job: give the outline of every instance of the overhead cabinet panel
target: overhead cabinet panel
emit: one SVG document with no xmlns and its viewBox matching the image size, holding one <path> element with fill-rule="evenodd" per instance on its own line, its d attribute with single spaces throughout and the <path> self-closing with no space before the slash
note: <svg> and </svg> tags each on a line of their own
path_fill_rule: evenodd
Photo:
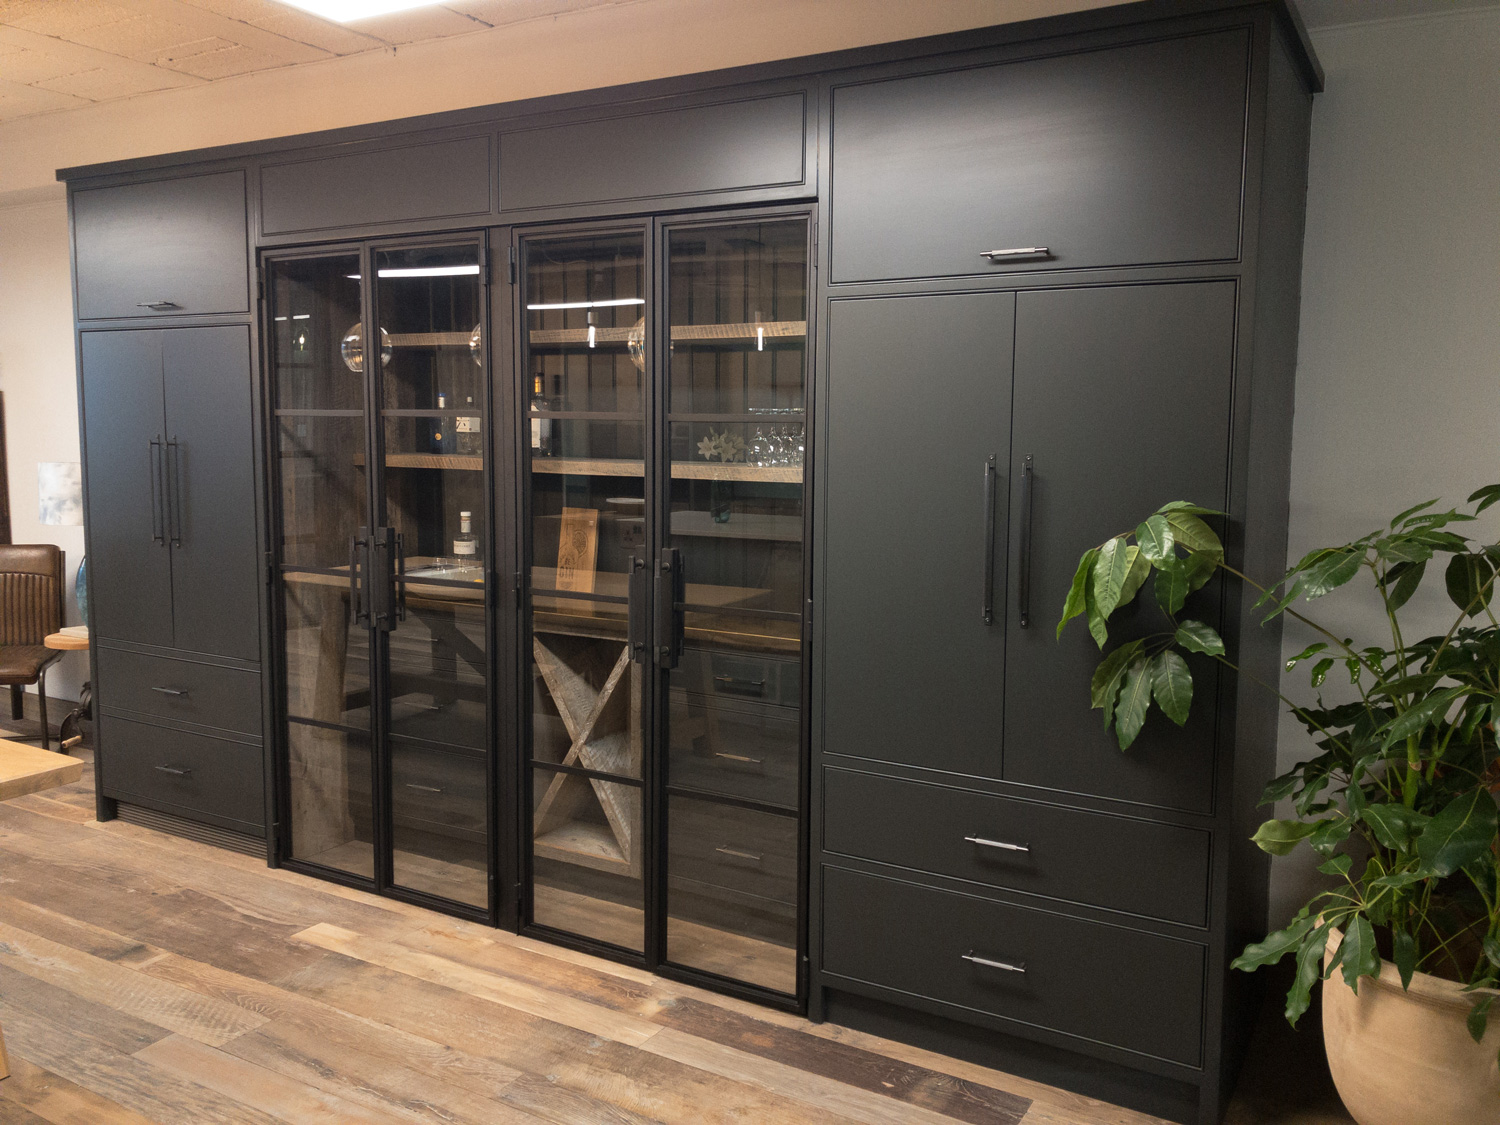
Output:
<svg viewBox="0 0 1500 1125">
<path fill-rule="evenodd" d="M 488 214 L 491 209 L 490 177 L 491 161 L 490 136 L 471 137 L 264 166 L 261 171 L 262 232 L 268 235 L 427 219 L 441 219 Z"/>
<path fill-rule="evenodd" d="M 242 313 L 249 309 L 245 173 L 234 171 L 76 191 L 72 197 L 76 262 L 78 315 L 80 319 Z"/>
<path fill-rule="evenodd" d="M 806 96 L 801 92 L 505 133 L 500 142 L 500 203 L 503 211 L 733 191 L 741 189 L 802 184 L 806 179 Z"/>
<path fill-rule="evenodd" d="M 1231 30 L 1103 50 L 843 86 L 834 90 L 832 114 L 832 281 L 847 282 L 979 274 L 1041 268 L 1085 268 L 1235 259 L 1239 250 L 1249 31 Z"/>
</svg>

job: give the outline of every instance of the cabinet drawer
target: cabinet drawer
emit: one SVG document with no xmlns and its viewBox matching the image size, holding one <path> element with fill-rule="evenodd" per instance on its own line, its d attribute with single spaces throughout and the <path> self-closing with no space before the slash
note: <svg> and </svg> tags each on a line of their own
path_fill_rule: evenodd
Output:
<svg viewBox="0 0 1500 1125">
<path fill-rule="evenodd" d="M 1200 1066 L 1206 946 L 834 868 L 824 868 L 823 968 L 826 973 L 936 1001 L 956 1018 L 993 1017 L 1011 1024 L 1018 1035 L 1034 1027 L 1190 1066 Z"/>
<path fill-rule="evenodd" d="M 243 312 L 249 309 L 246 194 L 244 172 L 230 172 L 75 191 L 72 196 L 76 265 L 78 318 L 82 319 L 190 315 Z"/>
<path fill-rule="evenodd" d="M 99 719 L 103 790 L 108 797 L 120 798 L 188 816 L 199 814 L 230 828 L 262 830 L 264 823 L 264 774 L 261 748 L 104 714 Z"/>
<path fill-rule="evenodd" d="M 750 704 L 692 693 L 672 693 L 669 784 L 790 808 L 797 807 L 800 754 L 800 711 L 788 708 Z"/>
<path fill-rule="evenodd" d="M 1238 256 L 1249 32 L 1237 29 L 1090 52 L 840 86 L 833 93 L 832 202 L 832 278 L 837 282 L 1232 259 Z M 984 251 L 1045 247 L 1048 253 L 985 258 Z"/>
<path fill-rule="evenodd" d="M 673 796 L 669 801 L 668 841 L 669 871 L 673 878 L 748 896 L 789 904 L 796 902 L 797 882 L 797 819 L 716 803 Z"/>
<path fill-rule="evenodd" d="M 680 665 L 673 677 L 674 685 L 693 693 L 728 700 L 762 703 L 793 708 L 800 707 L 801 664 L 799 660 L 772 656 L 721 652 L 687 646 L 683 653 Z"/>
<path fill-rule="evenodd" d="M 413 747 L 393 740 L 391 747 L 392 818 L 395 825 L 440 835 L 483 841 L 486 837 L 486 771 L 484 757 Z"/>
<path fill-rule="evenodd" d="M 261 680 L 258 672 L 109 648 L 100 645 L 96 650 L 98 699 L 104 712 L 129 711 L 204 725 L 259 737 L 262 733 Z"/>
<path fill-rule="evenodd" d="M 1198 926 L 1206 924 L 1210 835 L 1207 831 L 1046 805 L 839 769 L 824 771 L 824 846 L 828 851 L 1081 903 Z"/>
</svg>

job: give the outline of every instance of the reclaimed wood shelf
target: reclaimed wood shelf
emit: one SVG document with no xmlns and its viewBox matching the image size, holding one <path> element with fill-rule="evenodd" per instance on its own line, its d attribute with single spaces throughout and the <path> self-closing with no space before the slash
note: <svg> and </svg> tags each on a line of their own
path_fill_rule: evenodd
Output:
<svg viewBox="0 0 1500 1125">
<path fill-rule="evenodd" d="M 731 343 L 740 344 L 757 343 L 763 340 L 804 339 L 807 333 L 807 321 L 801 320 L 675 325 L 670 328 L 670 337 L 673 343 Z M 527 336 L 532 346 L 588 344 L 588 327 L 573 328 L 532 329 Z M 595 326 L 595 344 L 626 344 L 641 339 L 640 330 L 634 326 L 624 327 Z"/>
<path fill-rule="evenodd" d="M 766 466 L 735 463 L 673 461 L 670 467 L 673 479 L 710 480 L 800 484 L 803 480 L 803 466 Z M 644 477 L 643 461 L 623 459 L 534 458 L 531 463 L 532 472 L 587 476 Z"/>
<path fill-rule="evenodd" d="M 466 471 L 483 471 L 483 457 L 478 455 L 411 453 L 388 453 L 384 458 L 385 467 L 436 469 Z M 362 468 L 366 462 L 364 453 L 357 453 L 354 457 L 354 464 Z"/>
</svg>

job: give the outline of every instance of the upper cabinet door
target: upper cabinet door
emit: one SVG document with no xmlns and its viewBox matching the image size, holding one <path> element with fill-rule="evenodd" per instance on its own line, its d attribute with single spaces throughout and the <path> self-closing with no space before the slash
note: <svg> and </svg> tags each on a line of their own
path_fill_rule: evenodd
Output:
<svg viewBox="0 0 1500 1125">
<path fill-rule="evenodd" d="M 1234 281 L 1032 291 L 1018 294 L 1016 307 L 1014 420 L 1011 452 L 1012 554 L 1006 663 L 1003 778 L 1020 784 L 1204 813 L 1212 808 L 1218 666 L 1206 658 L 1193 658 L 1194 702 L 1186 728 L 1177 728 L 1154 709 L 1137 740 L 1124 754 L 1088 703 L 1092 675 L 1102 657 L 1082 620 L 1073 621 L 1058 639 L 1054 633 L 1081 553 L 1115 535 L 1126 533 L 1166 502 L 1184 499 L 1219 511 L 1226 508 L 1236 303 Z M 1130 608 L 1112 617 L 1107 651 L 1133 638 L 1169 630 L 1149 580 Z M 1196 619 L 1221 628 L 1221 590 L 1216 580 L 1191 596 L 1177 620 Z M 1029 623 L 1021 628 L 1022 609 L 1029 609 Z"/>
<path fill-rule="evenodd" d="M 241 324 L 215 327 L 176 329 L 162 333 L 163 375 L 165 385 L 167 494 L 170 500 L 168 527 L 172 544 L 174 644 L 181 649 L 252 660 L 260 659 L 259 618 L 260 562 L 256 547 L 256 508 L 249 328 Z"/>
<path fill-rule="evenodd" d="M 168 646 L 173 642 L 171 613 L 162 611 L 171 603 L 171 566 L 167 509 L 161 335 L 158 331 L 82 332 L 80 344 L 89 535 L 92 632 L 99 638 Z"/>
<path fill-rule="evenodd" d="M 1237 29 L 1098 51 L 836 87 L 833 94 L 832 193 L 832 281 L 847 282 L 1235 259 L 1239 242 L 1249 31 Z"/>
<path fill-rule="evenodd" d="M 82 320 L 125 317 L 242 313 L 249 310 L 245 173 L 237 171 L 76 191 L 72 197 L 76 259 L 78 317 Z"/>
</svg>

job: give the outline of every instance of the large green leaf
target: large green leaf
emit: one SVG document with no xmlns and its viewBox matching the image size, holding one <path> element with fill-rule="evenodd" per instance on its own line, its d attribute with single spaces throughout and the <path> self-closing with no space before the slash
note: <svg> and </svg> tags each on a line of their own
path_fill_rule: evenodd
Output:
<svg viewBox="0 0 1500 1125">
<path fill-rule="evenodd" d="M 1219 558 L 1223 557 L 1223 546 L 1218 537 L 1204 521 L 1186 509 L 1178 508 L 1163 511 L 1165 517 L 1173 533 L 1175 542 L 1191 552 L 1205 552 Z"/>
<path fill-rule="evenodd" d="M 1342 951 L 1341 966 L 1345 983 L 1357 994 L 1358 982 L 1361 977 L 1378 977 L 1380 972 L 1380 957 L 1377 949 L 1374 931 L 1369 920 L 1361 915 L 1354 915 L 1348 922 L 1341 946 Z"/>
<path fill-rule="evenodd" d="M 1412 564 L 1424 562 L 1432 557 L 1433 550 L 1430 545 L 1416 538 L 1405 536 L 1390 536 L 1377 540 L 1375 546 L 1377 552 L 1382 559 L 1392 563 L 1405 563 Z"/>
<path fill-rule="evenodd" d="M 1126 750 L 1134 742 L 1142 727 L 1150 704 L 1153 679 L 1150 660 L 1141 654 L 1130 664 L 1125 673 L 1115 714 L 1115 727 L 1117 739 L 1121 750 Z"/>
<path fill-rule="evenodd" d="M 1437 498 L 1415 505 L 1405 510 L 1392 519 L 1389 526 L 1393 529 L 1397 527 L 1408 518 L 1438 503 Z"/>
<path fill-rule="evenodd" d="M 1309 932 L 1317 923 L 1317 918 L 1303 913 L 1284 929 L 1271 933 L 1263 941 L 1247 945 L 1241 955 L 1232 962 L 1232 969 L 1243 971 L 1254 971 L 1260 967 L 1276 964 L 1288 953 L 1298 949 Z"/>
<path fill-rule="evenodd" d="M 1408 988 L 1417 963 L 1417 950 L 1415 938 L 1410 932 L 1403 929 L 1395 932 L 1392 939 L 1393 949 L 1392 959 L 1397 968 L 1403 988 Z"/>
<path fill-rule="evenodd" d="M 1115 703 L 1125 671 L 1144 644 L 1144 640 L 1135 640 L 1121 646 L 1104 658 L 1094 672 L 1091 684 L 1091 707 L 1103 710 L 1105 728 L 1109 727 L 1113 719 Z"/>
<path fill-rule="evenodd" d="M 1152 563 L 1158 564 L 1170 558 L 1175 558 L 1174 544 L 1175 540 L 1172 530 L 1165 516 L 1157 514 L 1150 517 L 1136 528 L 1135 535 L 1142 555 Z"/>
<path fill-rule="evenodd" d="M 1156 601 L 1163 613 L 1170 618 L 1180 611 L 1189 592 L 1186 561 L 1174 557 L 1157 564 L 1153 584 Z"/>
<path fill-rule="evenodd" d="M 1165 715 L 1180 727 L 1184 725 L 1189 715 L 1193 693 L 1193 680 L 1187 664 L 1177 652 L 1168 649 L 1159 653 L 1153 660 L 1153 697 Z"/>
<path fill-rule="evenodd" d="M 1472 503 L 1479 502 L 1474 512 L 1477 515 L 1493 504 L 1500 500 L 1500 484 L 1493 484 L 1480 488 L 1469 496 L 1467 502 Z"/>
<path fill-rule="evenodd" d="M 1224 643 L 1216 631 L 1208 625 L 1198 621 L 1189 620 L 1180 623 L 1175 635 L 1175 641 L 1187 650 L 1212 656 L 1222 655 L 1225 651 Z"/>
<path fill-rule="evenodd" d="M 1369 825 L 1380 846 L 1398 851 L 1406 851 L 1430 819 L 1423 814 L 1400 804 L 1388 803 L 1368 804 L 1360 811 L 1360 818 Z"/>
<path fill-rule="evenodd" d="M 1418 733 L 1434 722 L 1440 721 L 1455 699 L 1471 690 L 1461 686 L 1443 690 L 1416 703 L 1394 718 L 1385 729 L 1381 747 L 1385 749 Z"/>
<path fill-rule="evenodd" d="M 1334 658 L 1328 657 L 1317 662 L 1310 674 L 1310 685 L 1315 689 L 1321 686 L 1325 680 L 1328 672 L 1336 662 Z"/>
<path fill-rule="evenodd" d="M 1477 788 L 1457 796 L 1439 812 L 1423 830 L 1417 841 L 1417 851 L 1424 872 L 1432 876 L 1443 877 L 1450 875 L 1490 849 L 1500 828 L 1500 818 L 1494 797 L 1485 788 Z"/>
<path fill-rule="evenodd" d="M 1296 664 L 1325 650 L 1329 645 L 1325 642 L 1318 642 L 1309 646 L 1285 662 L 1285 671 L 1292 671 Z"/>
<path fill-rule="evenodd" d="M 1107 627 L 1104 616 L 1099 611 L 1094 599 L 1092 578 L 1085 585 L 1085 599 L 1088 630 L 1102 652 L 1108 638 Z"/>
<path fill-rule="evenodd" d="M 1418 562 L 1409 566 L 1402 570 L 1387 594 L 1388 605 L 1391 612 L 1395 612 L 1407 603 L 1419 587 L 1425 574 L 1426 562 Z"/>
<path fill-rule="evenodd" d="M 1471 1008 L 1466 1021 L 1467 1030 L 1474 1042 L 1479 1043 L 1483 1041 L 1487 1027 L 1489 1010 L 1495 998 L 1493 994 L 1487 994 L 1473 999 Z"/>
<path fill-rule="evenodd" d="M 1293 1026 L 1309 1006 L 1312 986 L 1320 978 L 1320 964 L 1326 944 L 1327 935 L 1332 926 L 1332 922 L 1324 922 L 1306 935 L 1298 951 L 1294 981 L 1287 995 L 1285 1017 Z"/>
<path fill-rule="evenodd" d="M 1483 612 L 1490 602 L 1493 589 L 1495 569 L 1489 558 L 1482 554 L 1459 553 L 1452 557 L 1445 572 L 1445 583 L 1450 599 L 1456 607 L 1471 617 Z"/>
<path fill-rule="evenodd" d="M 1316 599 L 1347 583 L 1356 575 L 1365 558 L 1364 552 L 1356 549 L 1347 549 L 1326 555 L 1304 573 L 1300 582 L 1301 593 L 1308 600 Z"/>
<path fill-rule="evenodd" d="M 1086 587 L 1098 554 L 1098 548 L 1092 548 L 1081 557 L 1066 599 L 1062 617 L 1057 626 L 1056 635 L 1059 640 L 1064 627 L 1069 620 L 1087 611 Z"/>
<path fill-rule="evenodd" d="M 1252 839 L 1257 846 L 1272 855 L 1287 855 L 1303 840 L 1314 834 L 1324 821 L 1310 821 L 1271 819 L 1265 822 L 1258 828 Z"/>
<path fill-rule="evenodd" d="M 1128 546 L 1124 537 L 1115 537 L 1101 546 L 1093 569 L 1092 584 L 1093 603 L 1101 617 L 1107 619 L 1119 604 L 1121 592 L 1134 560 L 1133 552 L 1139 549 Z"/>
</svg>

